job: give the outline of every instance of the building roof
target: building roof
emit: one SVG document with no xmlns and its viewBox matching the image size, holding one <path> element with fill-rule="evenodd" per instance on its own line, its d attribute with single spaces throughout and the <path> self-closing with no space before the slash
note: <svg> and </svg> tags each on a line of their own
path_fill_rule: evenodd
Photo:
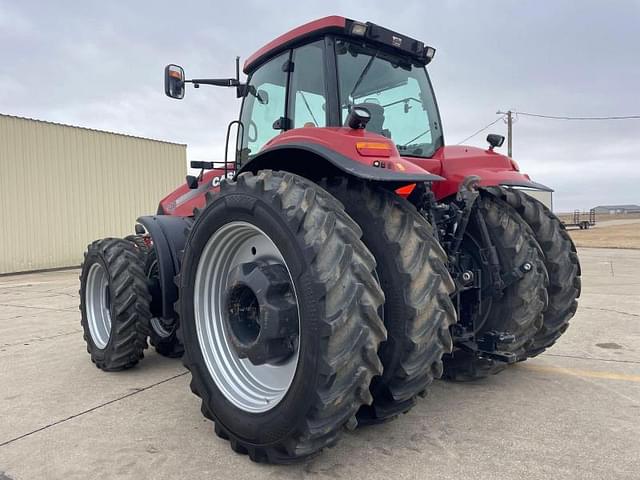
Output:
<svg viewBox="0 0 640 480">
<path fill-rule="evenodd" d="M 0 117 L 10 118 L 14 119 L 23 120 L 41 123 L 78 129 L 121 136 L 150 141 L 182 146 L 187 146 L 186 144 L 161 140 L 153 138 L 132 135 L 123 133 L 97 129 L 55 122 L 27 117 L 20 116 L 0 113 Z"/>
<path fill-rule="evenodd" d="M 628 204 L 624 205 L 602 205 L 594 207 L 594 209 L 618 210 L 640 210 L 640 205 L 632 204 Z"/>
</svg>

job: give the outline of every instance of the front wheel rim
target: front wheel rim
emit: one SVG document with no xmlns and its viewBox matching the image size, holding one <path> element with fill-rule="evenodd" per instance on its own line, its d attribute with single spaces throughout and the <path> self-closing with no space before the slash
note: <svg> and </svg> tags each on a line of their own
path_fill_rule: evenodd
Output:
<svg viewBox="0 0 640 480">
<path fill-rule="evenodd" d="M 300 348 L 300 311 L 290 271 L 282 254 L 270 237 L 257 227 L 247 222 L 236 221 L 224 225 L 213 234 L 203 249 L 197 268 L 194 286 L 194 314 L 199 347 L 211 378 L 228 401 L 241 410 L 256 413 L 266 412 L 278 405 L 288 392 L 296 373 Z M 241 264 L 249 262 L 260 262 L 284 265 L 289 276 L 298 313 L 298 335 L 294 343 L 294 351 L 286 360 L 273 364 L 254 365 L 246 358 L 240 358 L 230 343 L 225 332 L 225 293 L 229 287 L 227 280 L 232 269 Z"/>
<path fill-rule="evenodd" d="M 95 345 L 100 349 L 104 349 L 109 341 L 111 328 L 111 317 L 110 310 L 111 298 L 109 284 L 109 279 L 105 268 L 99 263 L 93 263 L 90 268 L 87 277 L 87 283 L 85 297 L 87 321 L 91 337 Z"/>
<path fill-rule="evenodd" d="M 169 338 L 174 332 L 174 328 L 172 327 L 167 328 L 161 318 L 155 317 L 150 318 L 150 324 L 153 331 L 157 336 L 163 339 Z"/>
</svg>

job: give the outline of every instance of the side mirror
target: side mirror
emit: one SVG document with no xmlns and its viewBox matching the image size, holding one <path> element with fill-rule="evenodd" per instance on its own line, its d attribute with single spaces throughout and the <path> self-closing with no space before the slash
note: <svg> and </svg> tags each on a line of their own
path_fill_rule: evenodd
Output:
<svg viewBox="0 0 640 480">
<path fill-rule="evenodd" d="M 165 67 L 164 76 L 164 80 L 165 94 L 170 97 L 176 99 L 183 99 L 185 92 L 185 77 L 183 68 L 177 65 L 170 64 Z"/>
<path fill-rule="evenodd" d="M 504 142 L 505 138 L 504 136 L 497 134 L 488 134 L 486 140 L 489 144 L 490 146 L 490 150 L 492 150 L 496 147 L 501 147 Z"/>
<path fill-rule="evenodd" d="M 189 189 L 194 189 L 198 188 L 198 176 L 188 175 L 186 177 L 186 183 Z"/>
</svg>

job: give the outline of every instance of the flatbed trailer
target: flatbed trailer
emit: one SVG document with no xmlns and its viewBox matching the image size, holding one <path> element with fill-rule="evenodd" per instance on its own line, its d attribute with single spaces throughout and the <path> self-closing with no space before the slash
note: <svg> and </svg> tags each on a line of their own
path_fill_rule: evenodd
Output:
<svg viewBox="0 0 640 480">
<path fill-rule="evenodd" d="M 574 210 L 573 215 L 573 223 L 562 222 L 563 225 L 568 228 L 576 227 L 580 229 L 588 229 L 596 224 L 596 220 L 595 209 L 590 209 L 589 212 L 582 212 L 579 210 Z M 588 215 L 588 219 L 586 218 Z"/>
</svg>

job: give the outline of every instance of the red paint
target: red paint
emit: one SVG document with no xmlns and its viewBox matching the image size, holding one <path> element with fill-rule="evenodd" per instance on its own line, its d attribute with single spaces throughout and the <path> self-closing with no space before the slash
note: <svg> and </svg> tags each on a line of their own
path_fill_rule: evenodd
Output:
<svg viewBox="0 0 640 480">
<path fill-rule="evenodd" d="M 267 44 L 249 57 L 248 57 L 242 70 L 246 73 L 251 70 L 256 62 L 268 56 L 273 52 L 278 50 L 290 42 L 295 41 L 298 37 L 302 37 L 319 31 L 333 28 L 340 29 L 344 29 L 346 24 L 346 18 L 339 16 L 328 16 L 305 24 L 294 29 L 278 37 Z"/>
<path fill-rule="evenodd" d="M 529 180 L 529 176 L 516 171 L 510 158 L 496 152 L 474 147 L 460 146 L 446 146 L 439 149 L 431 159 L 410 158 L 411 161 L 433 173 L 443 176 L 447 180 L 433 183 L 433 191 L 438 200 L 451 196 L 457 192 L 460 183 L 467 175 L 477 175 L 481 178 L 480 186 L 492 186 L 497 185 L 506 180 L 516 181 Z M 440 169 L 433 168 L 433 162 L 440 162 Z"/>
<path fill-rule="evenodd" d="M 370 166 L 376 161 L 384 164 L 387 169 L 409 173 L 431 173 L 445 177 L 445 181 L 433 182 L 432 188 L 437 199 L 440 200 L 457 193 L 460 182 L 468 175 L 477 175 L 481 177 L 480 186 L 500 185 L 505 180 L 516 181 L 529 180 L 529 176 L 516 170 L 513 162 L 507 157 L 495 152 L 474 147 L 456 146 L 448 146 L 438 149 L 432 158 L 401 157 L 394 143 L 385 137 L 365 130 L 356 130 L 348 128 L 313 128 L 294 129 L 281 133 L 265 144 L 264 149 L 294 143 L 314 143 L 330 149 L 357 162 Z M 189 189 L 185 183 L 160 201 L 165 213 L 169 215 L 192 216 L 194 208 L 202 208 L 205 203 L 204 196 L 206 189 L 199 191 Z M 357 146 L 359 142 L 385 143 L 389 148 L 390 155 L 386 157 L 367 157 L 358 153 Z M 224 177 L 224 170 L 214 170 L 205 173 L 201 185 L 214 182 L 210 190 L 217 191 L 220 179 Z M 407 196 L 414 189 L 412 184 L 397 190 L 398 195 Z"/>
<path fill-rule="evenodd" d="M 286 131 L 272 138 L 263 149 L 294 143 L 311 143 L 323 146 L 364 165 L 406 173 L 435 174 L 447 179 L 433 184 L 433 190 L 438 201 L 457 193 L 460 182 L 468 175 L 477 175 L 481 177 L 480 186 L 498 185 L 506 180 L 516 181 L 529 180 L 528 175 L 520 173 L 516 162 L 496 152 L 473 147 L 449 146 L 439 148 L 431 158 L 401 157 L 395 145 L 390 139 L 367 131 L 341 127 L 315 128 L 307 127 Z M 274 39 L 249 57 L 244 64 L 244 73 L 249 72 L 276 52 L 286 48 L 297 40 L 315 34 L 319 36 L 330 31 L 344 31 L 347 19 L 340 16 L 328 16 L 300 26 Z M 207 189 L 218 191 L 220 178 L 224 177 L 224 170 L 212 170 L 204 175 L 201 185 L 209 185 L 193 191 L 183 184 L 161 201 L 161 206 L 167 215 L 191 216 L 194 208 L 204 207 L 204 195 Z M 408 185 L 397 190 L 399 195 L 406 196 L 413 190 L 414 185 Z"/>
<path fill-rule="evenodd" d="M 203 187 L 201 191 L 194 189 L 190 189 L 185 182 L 159 202 L 166 215 L 185 216 L 193 216 L 193 208 L 202 208 L 205 204 L 205 194 L 207 190 Z M 206 172 L 201 180 L 200 185 L 208 184 L 213 180 L 215 185 L 210 190 L 216 193 L 219 189 L 219 179 L 224 178 L 224 170 L 217 169 Z M 218 181 L 214 181 L 217 177 Z"/>
<path fill-rule="evenodd" d="M 375 162 L 384 162 L 385 168 L 398 172 L 427 174 L 434 172 L 427 171 L 422 167 L 400 156 L 395 144 L 389 138 L 361 129 L 353 129 L 346 127 L 328 127 L 324 128 L 302 128 L 289 130 L 278 135 L 265 144 L 264 149 L 291 143 L 314 143 L 334 151 L 357 162 L 370 166 Z M 357 143 L 364 142 L 386 144 L 389 149 L 377 158 L 370 156 L 362 156 L 357 149 Z"/>
</svg>

